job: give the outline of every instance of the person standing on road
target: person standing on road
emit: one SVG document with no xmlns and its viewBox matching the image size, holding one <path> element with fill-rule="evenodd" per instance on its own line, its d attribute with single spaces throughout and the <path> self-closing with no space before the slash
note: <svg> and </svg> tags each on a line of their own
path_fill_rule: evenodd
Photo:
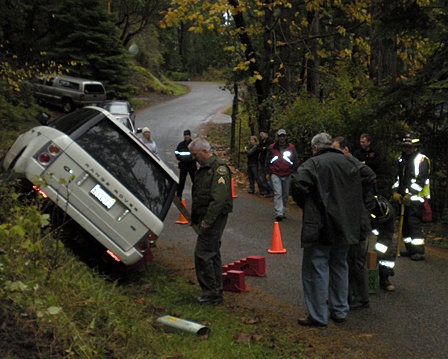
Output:
<svg viewBox="0 0 448 359">
<path fill-rule="evenodd" d="M 284 215 L 287 206 L 291 180 L 291 174 L 295 172 L 299 166 L 297 153 L 294 144 L 288 143 L 285 129 L 280 129 L 277 133 L 278 139 L 275 143 L 270 145 L 268 153 L 266 157 L 266 166 L 268 166 L 268 174 L 269 172 L 274 195 L 274 201 L 275 217 L 276 221 L 281 221 L 287 217 Z"/>
<path fill-rule="evenodd" d="M 255 194 L 255 182 L 257 183 L 259 191 L 262 192 L 262 188 L 260 184 L 258 172 L 258 155 L 259 157 L 258 148 L 258 140 L 256 136 L 250 136 L 250 142 L 248 146 L 246 146 L 244 150 L 247 156 L 247 171 L 249 182 L 249 194 Z"/>
<path fill-rule="evenodd" d="M 275 142 L 269 137 L 267 130 L 261 129 L 259 133 L 260 137 L 260 142 L 258 146 L 259 158 L 259 175 L 261 187 L 260 190 L 260 194 L 264 196 L 272 196 L 273 192 L 270 184 L 267 178 L 268 176 L 268 167 L 266 164 L 266 157 L 269 151 L 269 146 Z"/>
<path fill-rule="evenodd" d="M 191 142 L 191 133 L 188 129 L 183 132 L 184 140 L 179 143 L 175 151 L 175 156 L 179 162 L 178 166 L 180 171 L 179 176 L 179 184 L 177 190 L 177 197 L 182 198 L 184 188 L 188 173 L 193 184 L 195 173 L 197 169 L 196 161 L 192 157 L 188 146 Z"/>
<path fill-rule="evenodd" d="M 155 154 L 158 155 L 158 152 L 156 143 L 152 138 L 150 130 L 148 127 L 144 127 L 142 130 L 143 138 L 142 136 L 142 141 L 145 145 L 147 147 Z"/>
<path fill-rule="evenodd" d="M 362 183 L 363 197 L 363 211 L 361 225 L 361 234 L 359 242 L 350 246 L 348 255 L 349 273 L 349 304 L 351 310 L 362 308 L 366 308 L 370 307 L 368 270 L 366 261 L 368 252 L 369 243 L 369 239 L 372 229 L 370 221 L 370 212 L 375 207 L 374 192 L 374 184 L 376 176 L 372 169 L 352 156 L 350 152 L 350 146 L 348 142 L 344 137 L 340 136 L 333 139 L 332 147 L 341 151 L 344 155 L 349 156 L 356 162 L 360 171 Z"/>
<path fill-rule="evenodd" d="M 299 168 L 292 182 L 292 195 L 297 204 L 303 209 L 303 221 L 301 237 L 301 244 L 303 248 L 302 277 L 304 296 L 308 314 L 307 318 L 299 318 L 298 323 L 303 326 L 326 326 L 328 322 L 327 301 L 331 319 L 338 324 L 345 321 L 349 310 L 348 295 L 349 290 L 347 257 L 350 246 L 359 242 L 363 207 L 363 198 L 361 177 L 358 165 L 351 156 L 344 156 L 342 152 L 332 148 L 332 137 L 326 133 L 321 133 L 313 137 L 311 142 L 313 157 L 304 162 Z"/>
<path fill-rule="evenodd" d="M 197 279 L 202 290 L 202 296 L 197 299 L 200 304 L 220 304 L 223 300 L 222 266 L 220 249 L 222 235 L 227 222 L 228 214 L 232 212 L 233 204 L 231 185 L 231 174 L 226 162 L 211 153 L 211 145 L 204 138 L 195 138 L 188 146 L 192 156 L 200 166 L 195 175 L 192 192 L 192 200 L 191 223 L 198 226 L 200 231 L 197 240 L 195 250 L 195 268 Z"/>
<path fill-rule="evenodd" d="M 390 282 L 389 277 L 394 276 L 395 272 L 394 270 L 397 253 L 397 241 L 395 236 L 394 238 L 395 220 L 395 214 L 392 206 L 390 202 L 380 195 L 375 195 L 375 206 L 371 213 L 372 233 L 377 236 L 376 242 L 374 248 L 377 254 L 377 260 L 379 272 L 380 288 L 388 292 L 395 291 L 395 286 Z"/>
<path fill-rule="evenodd" d="M 353 154 L 353 156 L 363 163 L 370 167 L 376 174 L 379 169 L 381 163 L 381 159 L 380 154 L 371 147 L 372 139 L 370 135 L 366 133 L 362 133 L 360 137 L 360 148 L 356 150 Z"/>
<path fill-rule="evenodd" d="M 408 257 L 412 260 L 417 261 L 425 260 L 425 250 L 421 216 L 424 201 L 430 199 L 430 181 L 429 177 L 430 171 L 430 161 L 428 157 L 419 152 L 420 140 L 408 134 L 403 139 L 403 150 L 402 154 L 398 159 L 396 181 L 393 186 L 393 198 L 401 204 L 405 206 L 402 233 L 404 242 L 407 250 L 399 253 L 402 257 Z"/>
<path fill-rule="evenodd" d="M 353 156 L 363 163 L 369 167 L 377 174 L 381 164 L 381 159 L 380 154 L 371 147 L 372 138 L 368 133 L 364 133 L 360 135 L 360 139 L 359 144 L 360 144 L 360 148 L 356 150 L 353 154 Z M 377 195 L 379 192 L 377 179 L 375 179 L 374 190 Z"/>
</svg>

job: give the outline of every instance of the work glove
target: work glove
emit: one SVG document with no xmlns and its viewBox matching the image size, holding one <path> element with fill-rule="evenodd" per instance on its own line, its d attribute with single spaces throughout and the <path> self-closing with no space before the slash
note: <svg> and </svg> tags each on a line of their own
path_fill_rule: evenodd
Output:
<svg viewBox="0 0 448 359">
<path fill-rule="evenodd" d="M 408 193 L 403 197 L 402 201 L 403 205 L 408 206 L 410 205 L 411 201 L 410 199 L 411 195 L 412 194 Z"/>
<path fill-rule="evenodd" d="M 403 198 L 398 192 L 394 192 L 393 195 L 393 199 L 399 203 L 402 204 L 403 200 Z"/>
</svg>

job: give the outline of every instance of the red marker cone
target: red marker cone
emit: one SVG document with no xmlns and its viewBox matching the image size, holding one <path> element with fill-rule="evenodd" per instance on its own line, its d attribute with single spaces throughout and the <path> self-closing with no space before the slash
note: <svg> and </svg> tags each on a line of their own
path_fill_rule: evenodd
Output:
<svg viewBox="0 0 448 359">
<path fill-rule="evenodd" d="M 274 221 L 274 225 L 272 235 L 271 247 L 268 251 L 268 253 L 275 254 L 281 254 L 286 253 L 286 249 L 283 248 L 283 246 L 280 232 L 279 223 Z"/>
<path fill-rule="evenodd" d="M 188 221 L 182 213 L 180 213 L 179 218 L 180 219 L 175 222 L 177 224 L 182 224 L 184 225 L 189 223 Z M 182 204 L 186 209 L 187 207 L 185 199 L 182 199 Z"/>
<path fill-rule="evenodd" d="M 234 183 L 234 179 L 232 177 L 231 182 L 232 199 L 233 198 L 237 198 L 238 196 L 236 195 Z"/>
</svg>

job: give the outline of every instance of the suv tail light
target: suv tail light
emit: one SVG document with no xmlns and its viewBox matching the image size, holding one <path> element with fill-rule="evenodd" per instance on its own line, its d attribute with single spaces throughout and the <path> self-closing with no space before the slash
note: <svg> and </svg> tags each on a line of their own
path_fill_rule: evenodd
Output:
<svg viewBox="0 0 448 359">
<path fill-rule="evenodd" d="M 155 243 L 158 238 L 158 236 L 153 233 L 150 231 L 149 231 L 145 238 L 144 238 L 138 242 L 135 246 L 135 248 L 139 251 L 143 253 L 149 250 L 150 248 L 155 246 Z"/>
<path fill-rule="evenodd" d="M 60 155 L 61 151 L 61 150 L 58 146 L 53 143 L 50 143 L 39 152 L 36 157 L 38 161 L 41 165 L 46 166 L 50 164 L 54 158 L 55 158 Z"/>
<path fill-rule="evenodd" d="M 41 189 L 35 185 L 32 186 L 35 191 L 45 199 L 48 198 L 48 195 Z"/>
</svg>

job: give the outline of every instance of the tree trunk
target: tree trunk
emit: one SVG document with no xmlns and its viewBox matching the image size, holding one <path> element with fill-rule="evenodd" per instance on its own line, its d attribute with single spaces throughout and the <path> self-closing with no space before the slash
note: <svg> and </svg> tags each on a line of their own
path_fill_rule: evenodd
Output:
<svg viewBox="0 0 448 359">
<path fill-rule="evenodd" d="M 372 25 L 371 30 L 371 55 L 369 73 L 370 71 L 370 77 L 375 85 L 388 84 L 394 83 L 396 81 L 397 73 L 397 40 L 395 34 L 386 32 L 382 26 L 382 17 L 386 14 L 394 11 L 395 5 L 393 0 L 371 0 L 371 7 Z"/>
<path fill-rule="evenodd" d="M 236 27 L 239 29 L 239 35 L 241 43 L 245 46 L 245 57 L 249 64 L 249 71 L 251 76 L 262 73 L 260 71 L 259 65 L 256 59 L 256 55 L 251 38 L 245 29 L 246 29 L 245 21 L 242 12 L 238 11 L 233 15 Z M 270 124 L 268 110 L 265 105 L 264 102 L 267 97 L 267 91 L 265 91 L 262 80 L 256 80 L 254 84 L 256 92 L 258 108 L 257 120 L 259 128 L 268 128 L 269 130 Z M 229 0 L 229 4 L 237 10 L 239 6 L 239 0 Z"/>
<path fill-rule="evenodd" d="M 307 92 L 310 96 L 315 98 L 319 98 L 319 94 L 320 90 L 319 81 L 320 79 L 318 70 L 320 65 L 320 59 L 317 54 L 318 50 L 318 45 L 317 41 L 311 41 L 310 46 L 311 56 L 307 63 Z M 319 19 L 319 15 L 316 11 L 315 13 L 311 14 L 311 35 L 315 35 L 319 34 L 320 24 Z"/>
</svg>

